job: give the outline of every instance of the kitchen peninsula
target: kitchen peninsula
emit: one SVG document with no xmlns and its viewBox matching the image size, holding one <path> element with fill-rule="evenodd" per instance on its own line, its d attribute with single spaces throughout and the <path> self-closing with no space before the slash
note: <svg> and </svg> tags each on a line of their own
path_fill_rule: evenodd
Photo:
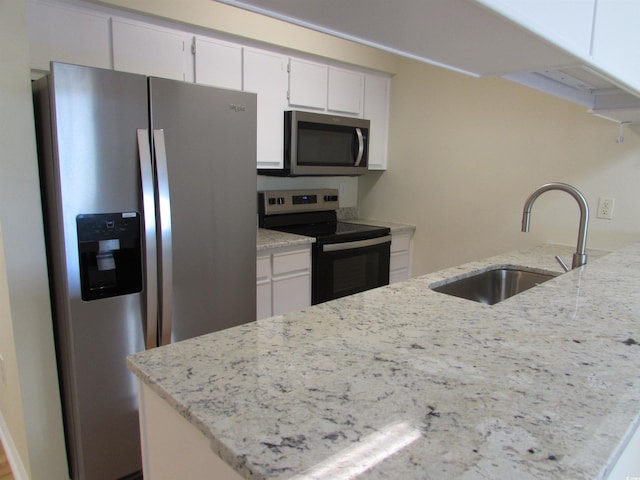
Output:
<svg viewBox="0 0 640 480">
<path fill-rule="evenodd" d="M 129 368 L 138 376 L 141 402 L 141 424 L 146 473 L 155 479 L 182 473 L 184 478 L 314 479 L 337 478 L 387 479 L 442 478 L 605 478 L 637 428 L 640 409 L 640 295 L 640 243 L 613 253 L 590 252 L 588 264 L 490 307 L 432 291 L 428 286 L 494 265 L 514 265 L 561 273 L 553 255 L 570 256 L 572 248 L 547 245 L 489 258 L 279 316 L 137 354 L 128 358 Z M 165 441 L 178 451 L 163 451 Z M 211 472 L 217 466 L 223 471 L 219 477 Z"/>
</svg>

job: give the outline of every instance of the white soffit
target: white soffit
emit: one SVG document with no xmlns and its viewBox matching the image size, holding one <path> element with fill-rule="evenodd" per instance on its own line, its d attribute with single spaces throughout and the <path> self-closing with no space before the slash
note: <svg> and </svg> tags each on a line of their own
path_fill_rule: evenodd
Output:
<svg viewBox="0 0 640 480">
<path fill-rule="evenodd" d="M 566 67 L 576 62 L 574 58 L 482 7 L 468 0 L 216 0 L 221 2 L 342 38 L 429 63 L 445 67 L 475 76 L 498 75 L 544 68 Z"/>
</svg>

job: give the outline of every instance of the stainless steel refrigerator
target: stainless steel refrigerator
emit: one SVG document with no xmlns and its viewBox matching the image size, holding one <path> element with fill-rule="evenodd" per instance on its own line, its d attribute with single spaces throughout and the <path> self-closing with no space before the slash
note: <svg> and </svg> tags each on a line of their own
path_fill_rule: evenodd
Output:
<svg viewBox="0 0 640 480">
<path fill-rule="evenodd" d="M 34 83 L 34 96 L 56 347 L 71 478 L 97 480 L 138 477 L 141 465 L 135 377 L 126 369 L 126 355 L 255 320 L 256 190 L 256 98 L 253 94 L 125 73 L 53 62 L 50 74 Z"/>
</svg>

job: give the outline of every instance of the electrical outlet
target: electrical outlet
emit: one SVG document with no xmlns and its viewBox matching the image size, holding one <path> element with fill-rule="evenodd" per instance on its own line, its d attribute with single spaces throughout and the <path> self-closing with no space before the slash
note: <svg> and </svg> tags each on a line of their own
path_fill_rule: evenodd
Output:
<svg viewBox="0 0 640 480">
<path fill-rule="evenodd" d="M 613 219 L 613 211 L 614 207 L 615 199 L 610 197 L 599 197 L 598 204 L 597 214 L 597 218 L 606 219 Z"/>
</svg>

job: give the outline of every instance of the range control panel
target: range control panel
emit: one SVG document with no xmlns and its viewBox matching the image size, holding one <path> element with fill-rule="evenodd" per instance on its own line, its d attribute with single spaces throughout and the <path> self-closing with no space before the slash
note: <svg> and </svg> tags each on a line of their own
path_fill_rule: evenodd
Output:
<svg viewBox="0 0 640 480">
<path fill-rule="evenodd" d="M 310 189 L 308 190 L 279 190 L 258 192 L 258 212 L 262 215 L 268 215 L 333 210 L 339 209 L 339 198 L 337 189 Z"/>
</svg>

